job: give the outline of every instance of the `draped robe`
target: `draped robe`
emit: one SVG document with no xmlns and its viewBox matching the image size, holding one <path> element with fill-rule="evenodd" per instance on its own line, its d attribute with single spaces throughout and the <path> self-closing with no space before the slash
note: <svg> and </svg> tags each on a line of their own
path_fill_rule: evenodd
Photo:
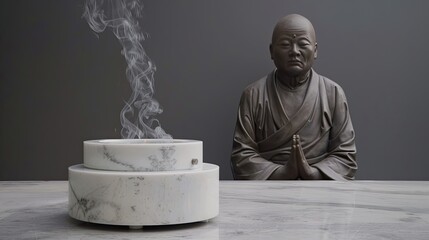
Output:
<svg viewBox="0 0 429 240">
<path fill-rule="evenodd" d="M 294 134 L 299 134 L 304 154 L 309 165 L 318 169 L 330 179 L 339 180 L 349 180 L 354 179 L 354 175 L 357 169 L 356 157 L 355 136 L 345 94 L 341 87 L 331 80 L 318 74 L 312 69 L 308 87 L 302 105 L 294 116 L 288 117 L 282 105 L 275 82 L 275 71 L 248 86 L 241 96 L 233 142 L 233 149 L 231 159 L 231 163 L 235 179 L 246 179 L 263 180 L 268 179 L 273 172 L 289 160 L 292 147 L 292 138 Z"/>
</svg>

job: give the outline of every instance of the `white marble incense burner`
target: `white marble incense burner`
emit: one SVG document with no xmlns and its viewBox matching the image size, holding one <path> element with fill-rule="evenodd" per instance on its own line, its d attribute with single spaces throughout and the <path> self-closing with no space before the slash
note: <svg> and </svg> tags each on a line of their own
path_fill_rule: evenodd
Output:
<svg viewBox="0 0 429 240">
<path fill-rule="evenodd" d="M 69 216 L 82 221 L 115 225 L 125 225 L 135 229 L 147 225 L 164 225 L 196 222 L 210 219 L 216 217 L 219 212 L 219 167 L 212 164 L 203 163 L 201 141 L 189 140 L 123 139 L 125 140 L 93 140 L 84 142 L 84 164 L 69 167 Z"/>
</svg>

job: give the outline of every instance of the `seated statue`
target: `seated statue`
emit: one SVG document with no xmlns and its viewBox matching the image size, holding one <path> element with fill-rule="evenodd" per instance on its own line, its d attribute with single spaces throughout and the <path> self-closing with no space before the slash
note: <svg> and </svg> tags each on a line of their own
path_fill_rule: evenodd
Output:
<svg viewBox="0 0 429 240">
<path fill-rule="evenodd" d="M 283 17 L 277 24 L 274 29 L 270 46 L 270 53 L 276 69 L 261 79 L 251 84 L 246 88 L 241 96 L 233 142 L 233 149 L 231 159 L 232 168 L 235 179 L 269 180 L 291 180 L 295 179 L 312 180 L 353 180 L 357 168 L 356 157 L 355 136 L 345 94 L 341 87 L 331 80 L 315 72 L 312 68 L 313 63 L 317 56 L 317 43 L 314 29 L 310 21 L 301 15 L 294 14 Z"/>
</svg>

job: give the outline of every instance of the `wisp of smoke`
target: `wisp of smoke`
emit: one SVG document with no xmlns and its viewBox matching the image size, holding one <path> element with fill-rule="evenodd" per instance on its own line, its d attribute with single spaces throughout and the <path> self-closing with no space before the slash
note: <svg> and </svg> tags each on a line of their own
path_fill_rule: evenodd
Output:
<svg viewBox="0 0 429 240">
<path fill-rule="evenodd" d="M 123 47 L 122 52 L 127 63 L 126 76 L 130 84 L 132 90 L 132 94 L 121 111 L 120 116 L 121 123 L 123 127 L 121 131 L 122 138 L 128 139 L 137 138 L 155 138 L 169 139 L 173 138 L 162 129 L 159 122 L 154 116 L 163 112 L 159 104 L 153 97 L 154 91 L 154 75 L 156 67 L 148 56 L 143 48 L 141 43 L 145 38 L 140 29 L 139 24 L 136 18 L 141 17 L 142 6 L 138 0 L 87 0 L 83 16 L 87 21 L 92 30 L 98 33 L 103 32 L 106 28 L 110 28 Z"/>
</svg>

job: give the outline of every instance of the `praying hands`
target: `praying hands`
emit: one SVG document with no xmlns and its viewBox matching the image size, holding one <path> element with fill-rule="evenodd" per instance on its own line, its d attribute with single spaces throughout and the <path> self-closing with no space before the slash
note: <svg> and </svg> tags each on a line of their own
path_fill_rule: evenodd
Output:
<svg viewBox="0 0 429 240">
<path fill-rule="evenodd" d="M 327 179 L 321 172 L 320 170 L 316 168 L 309 165 L 304 154 L 300 141 L 299 135 L 293 135 L 293 143 L 292 143 L 290 159 L 285 163 L 285 165 L 279 168 L 273 173 L 269 179 L 274 180 L 291 180 L 295 179 L 310 180 L 322 180 Z"/>
</svg>

